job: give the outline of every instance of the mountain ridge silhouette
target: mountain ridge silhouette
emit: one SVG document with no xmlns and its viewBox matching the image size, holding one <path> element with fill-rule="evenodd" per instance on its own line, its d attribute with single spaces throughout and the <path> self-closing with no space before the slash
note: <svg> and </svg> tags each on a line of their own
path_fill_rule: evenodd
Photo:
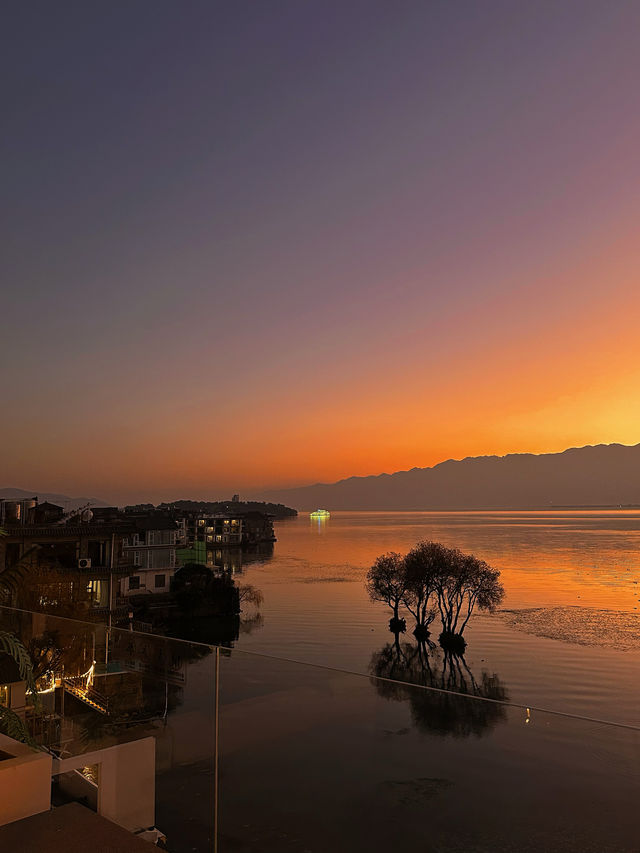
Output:
<svg viewBox="0 0 640 853">
<path fill-rule="evenodd" d="M 413 510 L 534 509 L 556 507 L 595 507 L 640 505 L 640 446 L 614 443 L 572 447 L 556 453 L 513 453 L 502 456 L 490 455 L 443 460 L 434 466 L 366 476 L 351 476 L 332 483 L 320 483 L 294 488 L 265 490 L 259 497 L 304 509 L 324 508 L 338 510 Z"/>
</svg>

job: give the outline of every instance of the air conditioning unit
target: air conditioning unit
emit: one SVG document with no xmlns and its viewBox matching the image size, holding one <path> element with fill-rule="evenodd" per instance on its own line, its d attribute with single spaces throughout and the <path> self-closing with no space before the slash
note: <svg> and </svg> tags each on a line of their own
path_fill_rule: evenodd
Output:
<svg viewBox="0 0 640 853">
<path fill-rule="evenodd" d="M 91 559 L 89 558 L 82 558 L 78 560 L 78 568 L 83 569 L 87 569 L 91 568 Z"/>
</svg>

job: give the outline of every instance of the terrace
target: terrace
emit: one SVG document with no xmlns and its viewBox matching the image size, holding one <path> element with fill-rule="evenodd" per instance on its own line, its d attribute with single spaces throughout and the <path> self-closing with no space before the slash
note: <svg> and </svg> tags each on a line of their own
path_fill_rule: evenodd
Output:
<svg viewBox="0 0 640 853">
<path fill-rule="evenodd" d="M 636 803 L 640 790 L 640 742 L 639 729 L 532 708 L 482 696 L 478 686 L 465 693 L 425 687 L 367 673 L 351 673 L 233 649 L 210 646 L 8 608 L 0 608 L 0 627 L 17 635 L 40 665 L 41 709 L 28 704 L 27 717 L 40 751 L 19 747 L 39 771 L 39 786 L 15 786 L 6 774 L 12 759 L 0 761 L 0 790 L 17 808 L 0 829 L 0 847 L 11 850 L 145 850 L 156 840 L 173 853 L 231 851 L 270 853 L 407 849 L 431 851 L 590 851 L 623 853 L 637 849 Z"/>
</svg>

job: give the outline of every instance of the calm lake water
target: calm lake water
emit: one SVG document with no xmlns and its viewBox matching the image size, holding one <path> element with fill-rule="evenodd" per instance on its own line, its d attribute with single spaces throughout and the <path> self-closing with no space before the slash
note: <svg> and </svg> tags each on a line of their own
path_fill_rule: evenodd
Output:
<svg viewBox="0 0 640 853">
<path fill-rule="evenodd" d="M 409 849 L 428 853 L 638 853 L 637 802 L 640 795 L 640 512 L 509 513 L 334 513 L 326 524 L 303 517 L 278 523 L 273 558 L 245 564 L 245 579 L 264 591 L 263 624 L 243 634 L 221 666 L 220 850 L 311 853 Z M 446 659 L 438 647 L 419 651 L 409 631 L 396 644 L 388 629 L 389 610 L 368 600 L 362 583 L 373 558 L 389 549 L 404 552 L 423 537 L 476 554 L 501 570 L 507 595 L 501 613 L 474 616 L 467 630 L 468 647 L 463 659 Z M 411 682 L 400 686 L 379 676 Z M 185 797 L 193 804 L 193 794 L 185 785 Z M 413 683 L 445 688 L 436 692 Z M 176 778 L 168 788 L 176 796 Z M 288 662 L 258 655 L 287 657 Z"/>
<path fill-rule="evenodd" d="M 535 513 L 337 513 L 320 525 L 304 516 L 277 524 L 278 541 L 270 558 L 245 560 L 244 579 L 263 591 L 262 617 L 217 659 L 212 649 L 124 631 L 111 631 L 110 648 L 116 659 L 138 661 L 157 704 L 154 715 L 117 731 L 124 740 L 143 734 L 156 737 L 156 820 L 174 853 L 213 850 L 215 744 L 219 750 L 219 850 L 223 853 L 386 853 L 390 850 L 448 853 L 640 853 L 636 806 L 640 797 L 640 512 L 541 512 Z M 501 570 L 507 597 L 499 614 L 474 616 L 467 631 L 468 647 L 463 657 L 445 657 L 437 645 L 419 649 L 409 631 L 396 642 L 388 629 L 389 610 L 368 600 L 362 581 L 375 556 L 389 550 L 406 551 L 421 538 L 431 538 L 476 554 Z M 106 631 L 100 651 L 75 628 L 63 627 L 81 662 L 106 655 Z M 170 679 L 158 690 L 158 676 L 170 661 Z M 27 629 L 34 628 L 31 614 L 22 614 Z"/>
<path fill-rule="evenodd" d="M 420 539 L 432 539 L 477 555 L 501 570 L 506 596 L 500 614 L 474 616 L 467 630 L 468 649 L 464 660 L 476 678 L 496 675 L 511 701 L 601 719 L 640 725 L 640 511 L 551 511 L 545 512 L 395 513 L 333 513 L 327 522 L 311 521 L 307 515 L 276 523 L 277 542 L 271 559 L 245 566 L 244 579 L 263 590 L 263 625 L 242 636 L 236 647 L 363 673 L 371 673 L 376 657 L 393 638 L 388 629 L 389 609 L 368 600 L 363 584 L 365 572 L 377 555 L 390 550 L 405 552 Z M 414 641 L 409 629 L 402 642 Z M 435 639 L 440 629 L 434 624 Z"/>
</svg>

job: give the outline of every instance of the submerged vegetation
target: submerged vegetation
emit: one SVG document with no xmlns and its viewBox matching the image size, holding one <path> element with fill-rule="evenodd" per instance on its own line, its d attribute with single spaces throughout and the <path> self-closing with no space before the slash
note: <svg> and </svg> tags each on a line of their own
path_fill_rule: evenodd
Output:
<svg viewBox="0 0 640 853">
<path fill-rule="evenodd" d="M 401 605 L 415 620 L 413 632 L 418 640 L 427 640 L 432 622 L 439 616 L 442 628 L 439 639 L 442 647 L 458 652 L 463 651 L 466 646 L 463 633 L 475 609 L 490 612 L 494 611 L 504 598 L 504 588 L 500 580 L 500 572 L 473 555 L 468 555 L 432 541 L 421 541 L 404 556 L 393 552 L 378 557 L 367 574 L 366 587 L 371 600 L 383 602 L 391 608 L 393 615 L 390 621 L 390 629 L 396 634 L 406 631 L 406 619 L 400 614 Z"/>
</svg>

